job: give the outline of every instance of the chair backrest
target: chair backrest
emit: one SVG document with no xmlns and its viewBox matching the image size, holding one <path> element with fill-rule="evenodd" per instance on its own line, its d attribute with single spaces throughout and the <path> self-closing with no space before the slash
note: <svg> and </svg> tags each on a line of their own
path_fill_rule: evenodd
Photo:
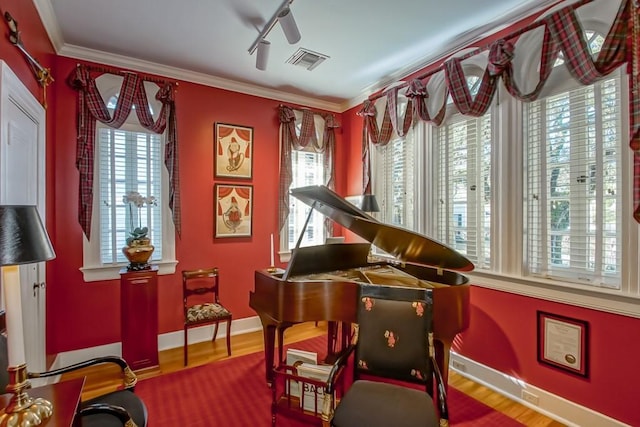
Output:
<svg viewBox="0 0 640 427">
<path fill-rule="evenodd" d="M 209 269 L 189 270 L 182 270 L 183 286 L 183 298 L 185 313 L 188 307 L 197 303 L 201 304 L 206 302 L 219 304 L 219 277 L 217 268 L 207 268 Z"/>
<path fill-rule="evenodd" d="M 427 385 L 429 391 L 433 380 L 433 367 L 429 352 L 429 334 L 432 330 L 432 291 L 428 289 L 395 286 L 361 285 L 357 317 L 358 321 L 358 334 L 355 352 L 354 373 L 356 378 L 363 374 Z"/>
</svg>

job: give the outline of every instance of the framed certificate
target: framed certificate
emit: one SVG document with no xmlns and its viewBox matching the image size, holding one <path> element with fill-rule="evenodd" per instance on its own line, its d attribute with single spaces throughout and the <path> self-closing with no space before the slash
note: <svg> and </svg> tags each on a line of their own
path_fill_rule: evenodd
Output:
<svg viewBox="0 0 640 427">
<path fill-rule="evenodd" d="M 547 365 L 552 366 L 583 377 L 588 377 L 588 325 L 586 321 L 575 319 L 546 312 L 537 311 L 538 361 Z"/>
</svg>

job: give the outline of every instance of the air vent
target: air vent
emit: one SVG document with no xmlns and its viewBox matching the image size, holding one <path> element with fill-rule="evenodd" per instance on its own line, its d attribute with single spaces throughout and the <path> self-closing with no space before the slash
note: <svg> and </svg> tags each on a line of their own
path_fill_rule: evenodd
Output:
<svg viewBox="0 0 640 427">
<path fill-rule="evenodd" d="M 286 62 L 294 65 L 303 67 L 308 70 L 312 70 L 329 57 L 325 55 L 302 48 L 299 48 Z"/>
</svg>

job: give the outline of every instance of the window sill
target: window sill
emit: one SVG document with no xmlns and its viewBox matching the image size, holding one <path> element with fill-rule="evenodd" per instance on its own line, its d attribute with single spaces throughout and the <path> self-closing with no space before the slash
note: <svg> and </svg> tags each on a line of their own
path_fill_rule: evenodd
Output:
<svg viewBox="0 0 640 427">
<path fill-rule="evenodd" d="M 83 274 L 84 281 L 88 282 L 110 280 L 115 280 L 120 279 L 120 271 L 128 264 L 124 263 L 106 266 L 88 266 L 80 268 L 80 270 Z M 153 264 L 159 266 L 158 275 L 166 275 L 175 273 L 177 263 L 179 262 L 176 260 L 165 260 L 167 261 L 154 262 Z"/>
<path fill-rule="evenodd" d="M 550 280 L 526 278 L 515 276 L 498 275 L 477 270 L 471 273 L 466 273 L 472 285 L 555 302 L 636 318 L 640 318 L 640 296 L 620 291 L 601 288 L 589 289 L 578 285 Z"/>
<path fill-rule="evenodd" d="M 516 276 L 499 275 L 485 271 L 476 270 L 470 273 L 464 273 L 469 279 L 470 284 L 476 286 L 544 300 L 557 302 L 630 317 L 640 318 L 640 296 L 615 290 L 603 288 L 587 288 L 579 285 L 551 280 L 527 278 Z M 291 252 L 279 252 L 280 261 L 284 263 L 290 261 Z M 383 254 L 376 254 L 378 258 L 392 263 L 398 261 Z"/>
</svg>

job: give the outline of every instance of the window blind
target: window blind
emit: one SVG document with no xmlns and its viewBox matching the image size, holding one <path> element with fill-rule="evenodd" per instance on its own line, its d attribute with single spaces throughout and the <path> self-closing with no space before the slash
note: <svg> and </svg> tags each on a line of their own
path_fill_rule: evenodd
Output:
<svg viewBox="0 0 640 427">
<path fill-rule="evenodd" d="M 311 185 L 321 185 L 326 184 L 324 165 L 324 154 L 310 151 L 292 151 L 291 159 L 292 163 L 292 181 L 291 188 L 294 188 Z M 290 195 L 290 207 L 288 233 L 288 249 L 294 248 L 301 232 L 311 207 Z M 313 245 L 324 244 L 325 235 L 324 230 L 324 216 L 318 212 L 314 211 L 306 229 L 302 240 L 300 246 L 304 247 Z"/>
<path fill-rule="evenodd" d="M 470 118 L 458 114 L 445 125 L 435 130 L 435 141 L 438 163 L 437 205 L 435 209 L 437 214 L 437 239 L 466 255 L 479 268 L 489 268 L 491 260 L 491 234 L 490 230 L 491 220 L 491 155 L 492 145 L 491 114 L 486 114 L 479 118 Z"/>
<path fill-rule="evenodd" d="M 414 192 L 415 184 L 414 180 L 415 160 L 414 156 L 415 144 L 414 131 L 410 130 L 404 139 L 397 137 L 384 146 L 374 146 L 375 156 L 375 189 L 374 193 L 380 206 L 379 218 L 381 222 L 400 226 L 411 230 L 415 230 L 414 217 Z"/>
<path fill-rule="evenodd" d="M 593 85 L 561 93 L 527 105 L 526 122 L 527 155 L 526 212 L 527 233 L 525 263 L 529 275 L 571 280 L 596 286 L 620 288 L 622 232 L 618 226 L 621 222 L 622 186 L 620 140 L 622 139 L 620 77 L 605 79 Z"/>
<path fill-rule="evenodd" d="M 121 251 L 129 232 L 134 228 L 140 226 L 149 228 L 149 237 L 155 248 L 151 260 L 160 260 L 162 256 L 162 193 L 161 189 L 162 143 L 161 136 L 156 134 L 115 129 L 99 126 L 98 131 L 98 162 L 97 162 L 99 185 L 100 258 L 103 264 L 128 262 Z M 157 200 L 157 206 L 146 205 L 139 209 L 135 208 L 130 209 L 129 204 L 125 204 L 122 199 L 130 191 L 136 191 L 145 197 L 154 196 Z"/>
</svg>

